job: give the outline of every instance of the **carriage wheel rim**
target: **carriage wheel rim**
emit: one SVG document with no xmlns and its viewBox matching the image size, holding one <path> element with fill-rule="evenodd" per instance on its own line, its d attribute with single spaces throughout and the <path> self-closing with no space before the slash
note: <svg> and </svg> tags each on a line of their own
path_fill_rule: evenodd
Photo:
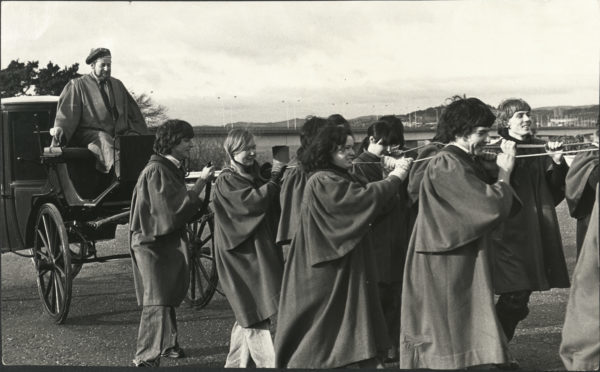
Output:
<svg viewBox="0 0 600 372">
<path fill-rule="evenodd" d="M 53 204 L 45 204 L 40 208 L 35 228 L 34 249 L 33 259 L 37 273 L 38 290 L 44 309 L 56 322 L 61 323 L 66 319 L 71 298 L 70 257 L 66 230 L 58 209 Z"/>
</svg>

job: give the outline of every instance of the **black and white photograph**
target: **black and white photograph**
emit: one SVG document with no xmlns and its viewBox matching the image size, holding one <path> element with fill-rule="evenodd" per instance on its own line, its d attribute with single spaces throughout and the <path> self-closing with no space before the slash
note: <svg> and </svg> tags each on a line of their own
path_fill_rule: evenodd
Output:
<svg viewBox="0 0 600 372">
<path fill-rule="evenodd" d="M 326 369 L 551 370 L 600 370 L 600 248 L 599 244 L 600 8 L 599 0 L 195 1 L 39 1 L 1 0 L 0 5 L 0 326 L 2 367 L 15 370 L 101 367 L 191 370 L 225 368 Z"/>
</svg>

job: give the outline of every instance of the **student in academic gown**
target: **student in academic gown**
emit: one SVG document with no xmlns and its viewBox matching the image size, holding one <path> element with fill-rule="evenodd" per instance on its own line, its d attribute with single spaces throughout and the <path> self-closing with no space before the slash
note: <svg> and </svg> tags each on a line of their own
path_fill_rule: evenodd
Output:
<svg viewBox="0 0 600 372">
<path fill-rule="evenodd" d="M 378 294 L 376 270 L 370 233 L 370 225 L 384 211 L 387 204 L 392 201 L 408 171 L 411 160 L 406 158 L 382 181 L 363 184 L 349 173 L 354 155 L 352 133 L 342 126 L 324 128 L 299 158 L 310 175 L 305 188 L 298 230 L 292 241 L 284 273 L 275 340 L 277 368 L 332 368 L 349 366 L 374 367 L 380 364 L 378 358 L 386 353 L 389 346 L 385 323 Z"/>
<path fill-rule="evenodd" d="M 598 151 L 591 151 L 578 153 L 573 160 L 566 176 L 565 183 L 565 195 L 571 216 L 577 219 L 576 239 L 577 257 L 579 257 L 583 241 L 585 237 L 593 207 L 595 203 L 595 195 L 594 191 L 599 180 L 598 169 L 599 158 Z M 594 140 L 591 145 L 598 149 L 598 129 L 594 135 Z"/>
<path fill-rule="evenodd" d="M 284 259 L 285 260 L 292 239 L 297 229 L 299 222 L 300 209 L 303 193 L 307 178 L 307 174 L 298 160 L 298 158 L 311 142 L 321 128 L 327 125 L 326 119 L 315 116 L 310 116 L 306 121 L 302 127 L 300 134 L 300 141 L 301 145 L 297 152 L 296 158 L 290 162 L 289 166 L 284 171 L 281 183 L 280 200 L 281 211 L 277 233 L 277 244 L 282 247 Z"/>
<path fill-rule="evenodd" d="M 547 156 L 527 157 L 516 160 L 514 170 L 509 181 L 522 202 L 523 206 L 520 212 L 505 221 L 493 235 L 493 267 L 494 291 L 500 296 L 495 307 L 507 338 L 510 342 L 514 334 L 517 324 L 529 314 L 528 302 L 532 291 L 546 291 L 552 288 L 566 288 L 570 285 L 555 206 L 564 199 L 565 179 L 568 167 L 561 153 L 554 152 L 562 147 L 562 142 L 548 142 L 546 148 L 552 153 Z M 498 107 L 499 134 L 502 138 L 516 143 L 517 155 L 534 154 L 544 154 L 546 150 L 542 148 L 519 148 L 519 145 L 546 143 L 534 136 L 529 105 L 522 99 L 511 98 L 500 103 Z"/>
<path fill-rule="evenodd" d="M 408 217 L 406 203 L 406 185 L 404 181 L 397 191 L 396 195 L 386 208 L 386 213 L 378 217 L 372 224 L 373 251 L 377 268 L 379 293 L 389 335 L 392 344 L 388 353 L 387 362 L 398 361 L 398 345 L 400 326 L 400 309 L 401 283 L 405 256 L 408 243 Z M 379 182 L 387 176 L 387 166 L 392 165 L 395 159 L 386 155 L 389 149 L 403 146 L 403 136 L 396 131 L 392 132 L 392 127 L 388 122 L 380 120 L 372 124 L 367 130 L 367 134 L 361 145 L 364 151 L 360 153 L 353 163 L 353 173 L 369 182 Z"/>
<path fill-rule="evenodd" d="M 600 370 L 600 285 L 599 228 L 598 210 L 599 204 L 597 200 L 594 204 L 590 220 L 590 227 L 587 231 L 582 247 L 580 257 L 574 270 L 569 298 L 567 306 L 564 325 L 562 331 L 562 339 L 560 347 L 560 355 L 567 370 Z M 596 188 L 596 198 L 598 198 L 598 188 Z"/>
<path fill-rule="evenodd" d="M 417 150 L 416 162 L 411 168 L 407 182 L 407 200 L 409 211 L 408 210 L 409 215 L 408 230 L 412 233 L 418 212 L 418 201 L 420 188 L 423 177 L 429 161 L 422 159 L 434 157 L 444 146 L 441 141 L 441 135 L 439 132 L 439 126 L 437 126 L 434 138 L 427 142 L 425 146 Z"/>
<path fill-rule="evenodd" d="M 517 205 L 512 187 L 508 183 L 514 162 L 514 143 L 508 141 L 502 145 L 504 153 L 497 156 L 498 174 L 497 181 L 489 175 L 478 157 L 495 117 L 486 104 L 475 98 L 457 98 L 443 111 L 438 125 L 450 143 L 430 161 L 423 178 L 419 200 L 419 212 L 411 238 L 405 266 L 402 296 L 400 345 L 400 368 L 462 369 L 471 366 L 489 364 L 502 364 L 508 362 L 507 345 L 494 309 L 494 300 L 488 254 L 490 234 L 495 227 L 509 216 L 512 207 Z"/>
<path fill-rule="evenodd" d="M 203 201 L 198 196 L 213 176 L 213 167 L 206 167 L 202 170 L 198 179 L 191 189 L 187 190 L 185 182 L 185 170 L 182 166 L 182 162 L 189 157 L 194 132 L 190 124 L 180 120 L 168 120 L 157 129 L 153 155 L 139 177 L 132 198 L 129 224 L 130 236 L 130 247 L 137 300 L 139 305 L 143 306 L 137 342 L 137 351 L 133 362 L 137 366 L 158 366 L 161 357 L 179 358 L 185 356 L 177 340 L 177 326 L 175 308 L 180 305 L 187 291 L 189 283 L 189 269 L 188 238 L 185 225 L 197 213 Z"/>
<path fill-rule="evenodd" d="M 252 134 L 244 129 L 235 129 L 229 132 L 223 146 L 230 160 L 229 167 L 224 169 L 216 179 L 213 195 L 213 205 L 215 216 L 215 228 L 214 237 L 216 265 L 219 277 L 219 282 L 233 310 L 236 319 L 231 333 L 230 348 L 225 367 L 242 368 L 251 366 L 251 361 L 258 368 L 271 368 L 275 366 L 275 356 L 270 330 L 270 318 L 277 312 L 283 267 L 282 253 L 275 243 L 279 203 L 279 185 L 282 169 L 274 165 L 271 178 L 265 181 L 259 174 L 256 160 L 256 146 Z"/>
</svg>

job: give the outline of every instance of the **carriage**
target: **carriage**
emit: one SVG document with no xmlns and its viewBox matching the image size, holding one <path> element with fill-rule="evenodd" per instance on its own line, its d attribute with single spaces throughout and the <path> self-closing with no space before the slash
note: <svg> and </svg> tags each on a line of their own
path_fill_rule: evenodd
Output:
<svg viewBox="0 0 600 372">
<path fill-rule="evenodd" d="M 58 96 L 25 96 L 1 99 L 0 149 L 0 246 L 2 253 L 12 252 L 31 259 L 37 273 L 37 287 L 43 308 L 53 321 L 59 324 L 64 323 L 68 315 L 72 293 L 72 283 L 84 264 L 131 257 L 127 247 L 122 254 L 102 256 L 97 249 L 96 242 L 114 239 L 117 225 L 128 223 L 131 197 L 138 177 L 152 153 L 154 135 L 130 136 L 117 136 L 115 140 L 116 155 L 113 175 L 105 175 L 95 171 L 95 158 L 87 148 L 51 147 L 49 129 L 54 125 Z M 187 226 L 190 240 L 190 286 L 185 300 L 193 307 L 201 308 L 207 305 L 217 289 L 218 281 L 214 258 L 213 233 L 213 215 L 210 208 L 210 188 L 206 187 L 204 202 L 196 216 Z"/>
</svg>

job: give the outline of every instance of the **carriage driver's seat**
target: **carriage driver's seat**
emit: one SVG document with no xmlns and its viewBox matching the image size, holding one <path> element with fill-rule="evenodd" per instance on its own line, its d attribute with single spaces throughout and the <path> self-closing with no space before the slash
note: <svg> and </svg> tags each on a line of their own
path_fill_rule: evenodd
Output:
<svg viewBox="0 0 600 372">
<path fill-rule="evenodd" d="M 42 156 L 42 162 L 53 165 L 49 174 L 49 178 L 54 187 L 62 191 L 68 205 L 73 206 L 94 206 L 104 203 L 120 203 L 126 206 L 130 201 L 132 192 L 138 177 L 151 156 L 154 139 L 154 135 L 128 135 L 115 137 L 115 161 L 114 170 L 107 174 L 99 173 L 95 167 L 95 158 L 92 152 L 86 148 L 74 147 L 45 147 Z"/>
</svg>

